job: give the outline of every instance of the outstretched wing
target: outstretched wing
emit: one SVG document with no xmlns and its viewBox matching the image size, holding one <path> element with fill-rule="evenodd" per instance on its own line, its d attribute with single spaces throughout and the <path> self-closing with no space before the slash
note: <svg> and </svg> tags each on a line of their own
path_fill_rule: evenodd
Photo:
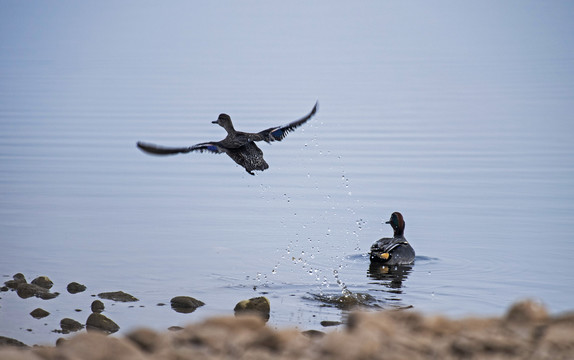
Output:
<svg viewBox="0 0 574 360">
<path fill-rule="evenodd" d="M 215 143 L 211 142 L 197 144 L 189 147 L 166 147 L 148 143 L 146 143 L 139 141 L 141 142 L 137 142 L 137 147 L 144 152 L 149 154 L 158 155 L 172 155 L 182 153 L 188 153 L 193 151 L 219 153 L 224 152 L 224 149 L 219 146 Z"/>
<path fill-rule="evenodd" d="M 311 112 L 301 119 L 297 120 L 285 125 L 277 127 L 273 127 L 262 131 L 258 133 L 257 139 L 253 139 L 254 141 L 263 140 L 267 142 L 280 141 L 284 139 L 287 134 L 293 131 L 298 127 L 302 125 L 310 119 L 316 113 L 318 106 L 318 102 L 316 102 Z"/>
</svg>

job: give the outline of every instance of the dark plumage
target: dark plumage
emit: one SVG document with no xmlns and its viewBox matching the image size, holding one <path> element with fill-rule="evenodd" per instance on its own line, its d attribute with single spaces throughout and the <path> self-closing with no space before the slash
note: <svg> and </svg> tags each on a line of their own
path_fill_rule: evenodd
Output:
<svg viewBox="0 0 574 360">
<path fill-rule="evenodd" d="M 224 139 L 220 141 L 200 143 L 192 146 L 175 148 L 173 147 L 165 147 L 153 144 L 141 142 L 137 143 L 138 148 L 147 153 L 155 155 L 171 155 L 181 153 L 188 153 L 192 151 L 218 153 L 225 153 L 239 165 L 243 167 L 249 174 L 254 175 L 253 170 L 263 171 L 269 167 L 263 157 L 263 151 L 254 143 L 257 141 L 264 141 L 268 143 L 283 140 L 288 133 L 293 131 L 311 118 L 317 112 L 318 101 L 309 114 L 302 118 L 285 125 L 266 129 L 257 133 L 248 133 L 237 131 L 234 128 L 230 116 L 226 114 L 220 114 L 217 120 L 212 122 L 221 126 L 227 131 L 227 135 Z"/>
<path fill-rule="evenodd" d="M 382 238 L 375 242 L 371 247 L 370 256 L 371 262 L 374 262 L 389 265 L 393 265 L 410 264 L 414 262 L 415 258 L 415 252 L 404 236 L 405 221 L 399 212 L 394 212 L 391 216 L 390 220 L 385 223 L 392 225 L 394 232 L 394 238 Z"/>
</svg>

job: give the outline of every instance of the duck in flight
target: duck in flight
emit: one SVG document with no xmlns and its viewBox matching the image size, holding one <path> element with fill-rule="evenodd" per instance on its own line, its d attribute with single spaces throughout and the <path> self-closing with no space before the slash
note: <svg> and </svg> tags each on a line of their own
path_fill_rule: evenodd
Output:
<svg viewBox="0 0 574 360">
<path fill-rule="evenodd" d="M 269 167 L 263 157 L 263 152 L 254 142 L 263 141 L 269 143 L 283 140 L 286 135 L 305 123 L 316 113 L 318 105 L 317 101 L 311 112 L 302 118 L 282 126 L 272 127 L 256 133 L 249 133 L 236 131 L 229 115 L 225 114 L 220 114 L 217 120 L 212 122 L 221 126 L 226 130 L 227 135 L 223 140 L 201 143 L 187 147 L 166 147 L 144 142 L 137 142 L 137 147 L 144 152 L 155 155 L 170 155 L 182 153 L 187 153 L 195 151 L 201 152 L 205 151 L 218 154 L 225 153 L 239 165 L 243 167 L 249 174 L 254 175 L 253 170 L 263 171 Z"/>
</svg>

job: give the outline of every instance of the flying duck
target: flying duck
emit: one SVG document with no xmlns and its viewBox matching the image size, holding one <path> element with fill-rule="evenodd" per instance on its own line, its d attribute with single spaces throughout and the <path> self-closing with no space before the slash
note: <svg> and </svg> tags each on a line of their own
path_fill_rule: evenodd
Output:
<svg viewBox="0 0 574 360">
<path fill-rule="evenodd" d="M 305 123 L 316 113 L 318 105 L 317 101 L 311 112 L 302 118 L 282 126 L 272 127 L 256 133 L 249 133 L 236 131 L 229 115 L 221 113 L 217 120 L 212 122 L 221 126 L 227 131 L 227 135 L 223 140 L 200 143 L 189 147 L 166 147 L 144 142 L 137 142 L 137 147 L 141 150 L 149 154 L 158 155 L 171 155 L 181 153 L 187 153 L 195 151 L 201 152 L 205 151 L 218 154 L 225 153 L 240 166 L 244 167 L 249 174 L 254 175 L 253 170 L 263 171 L 269 167 L 263 157 L 263 151 L 254 143 L 258 141 L 264 141 L 268 143 L 283 140 L 286 135 Z"/>
</svg>

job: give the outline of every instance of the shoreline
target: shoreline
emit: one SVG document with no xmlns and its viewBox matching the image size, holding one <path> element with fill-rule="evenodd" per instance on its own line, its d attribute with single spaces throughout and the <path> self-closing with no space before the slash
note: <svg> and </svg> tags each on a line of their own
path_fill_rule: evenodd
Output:
<svg viewBox="0 0 574 360">
<path fill-rule="evenodd" d="M 216 317 L 173 331 L 159 332 L 143 328 L 119 337 L 105 335 L 100 331 L 84 331 L 64 340 L 58 341 L 57 346 L 41 346 L 27 347 L 10 345 L 0 346 L 0 358 L 5 359 L 181 359 L 234 359 L 238 358 L 277 359 L 343 359 L 358 358 L 381 359 L 426 359 L 430 358 L 451 359 L 467 358 L 478 359 L 566 359 L 574 356 L 574 312 L 550 316 L 545 307 L 538 302 L 526 300 L 514 304 L 505 314 L 499 317 L 468 317 L 456 319 L 433 315 L 427 315 L 411 310 L 388 310 L 373 312 L 352 312 L 343 326 L 325 332 L 317 331 L 301 331 L 293 328 L 275 329 L 269 327 L 261 317 L 250 314 L 233 317 Z"/>
</svg>

